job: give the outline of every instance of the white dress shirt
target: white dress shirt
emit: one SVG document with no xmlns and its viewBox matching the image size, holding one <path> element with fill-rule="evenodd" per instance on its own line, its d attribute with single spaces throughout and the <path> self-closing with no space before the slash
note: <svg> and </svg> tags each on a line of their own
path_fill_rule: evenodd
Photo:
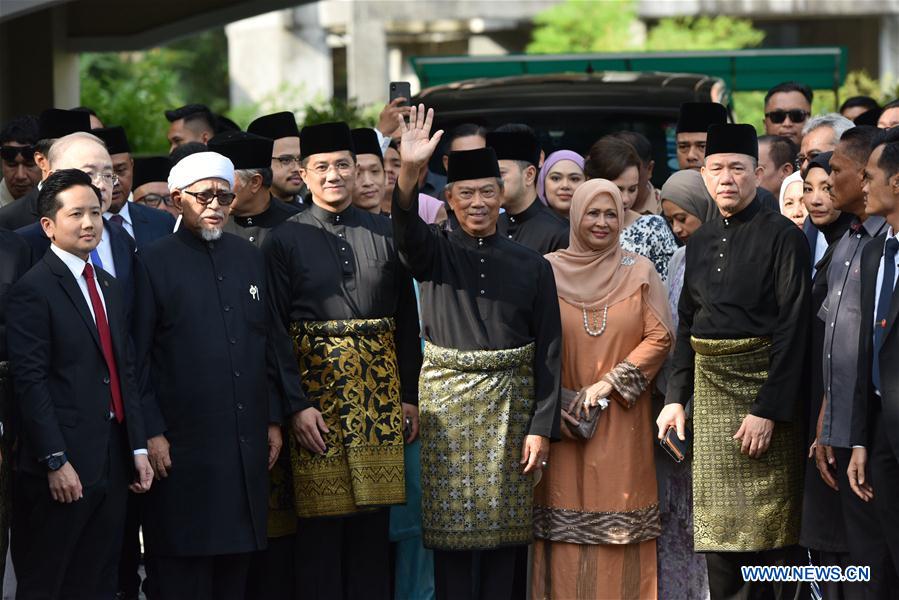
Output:
<svg viewBox="0 0 899 600">
<path fill-rule="evenodd" d="M 104 224 L 100 242 L 96 249 L 102 263 L 102 268 L 107 272 L 114 277 L 116 277 L 116 273 L 110 239 L 109 229 Z"/>
<path fill-rule="evenodd" d="M 130 211 L 129 207 L 132 200 L 131 194 L 117 214 L 122 217 L 123 221 L 122 226 L 134 240 L 134 232 L 132 220 L 130 216 Z M 102 216 L 108 220 L 115 214 L 108 211 Z M 105 261 L 104 263 L 104 269 L 105 267 Z"/>
<path fill-rule="evenodd" d="M 96 315 L 91 301 L 86 279 L 84 275 L 85 265 L 90 262 L 95 267 L 90 260 L 90 258 L 86 261 L 75 255 L 58 247 L 55 244 L 51 243 L 50 249 L 61 259 L 71 272 L 77 283 L 93 319 L 96 321 Z M 102 291 L 102 287 L 97 280 L 96 271 L 94 271 L 93 279 L 105 313 L 106 307 L 105 298 Z M 147 449 L 143 448 L 134 450 L 134 455 L 147 454 Z"/>
<path fill-rule="evenodd" d="M 877 275 L 875 291 L 875 303 L 873 319 L 875 327 L 878 325 L 876 320 L 878 312 L 880 292 L 881 286 L 883 282 L 884 272 L 884 256 L 882 251 Z M 892 288 L 895 289 L 897 278 L 899 278 L 899 252 L 896 256 L 897 262 L 897 267 L 894 272 L 894 279 Z M 885 241 L 892 237 L 899 239 L 899 233 L 894 232 L 891 227 L 887 233 L 887 237 Z"/>
</svg>

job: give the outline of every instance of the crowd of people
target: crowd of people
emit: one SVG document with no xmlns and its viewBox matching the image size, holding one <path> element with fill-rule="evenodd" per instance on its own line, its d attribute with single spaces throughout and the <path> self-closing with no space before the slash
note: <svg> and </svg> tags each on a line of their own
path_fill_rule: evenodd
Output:
<svg viewBox="0 0 899 600">
<path fill-rule="evenodd" d="M 17 598 L 282 599 L 337 599 L 892 598 L 899 587 L 899 369 L 899 339 L 891 336 L 899 311 L 896 287 L 899 234 L 899 104 L 852 97 L 835 113 L 812 117 L 812 90 L 799 82 L 772 87 L 765 99 L 764 137 L 713 101 L 684 103 L 674 130 L 678 169 L 656 190 L 652 143 L 633 130 L 604 134 L 585 154 L 568 148 L 547 153 L 530 125 L 512 122 L 490 130 L 473 122 L 434 132 L 434 110 L 398 99 L 385 106 L 376 128 L 353 129 L 339 122 L 300 126 L 290 111 L 260 116 L 244 130 L 198 103 L 167 111 L 169 156 L 133 157 L 124 124 L 108 126 L 88 107 L 15 117 L 0 130 L 3 178 L 0 188 L 0 556 L 9 548 Z M 748 565 L 871 567 L 868 581 L 749 581 L 740 569 Z M 440 156 L 446 180 L 428 168 Z"/>
</svg>

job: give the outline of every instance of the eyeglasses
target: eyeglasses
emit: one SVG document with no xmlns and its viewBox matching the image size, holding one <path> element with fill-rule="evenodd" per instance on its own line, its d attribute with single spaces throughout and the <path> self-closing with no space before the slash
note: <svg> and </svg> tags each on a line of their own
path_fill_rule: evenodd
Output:
<svg viewBox="0 0 899 600">
<path fill-rule="evenodd" d="M 157 194 L 150 193 L 134 200 L 136 202 L 141 203 L 154 208 L 159 207 L 161 203 L 167 206 L 172 206 L 171 196 L 168 195 L 164 196 Z"/>
<path fill-rule="evenodd" d="M 799 109 L 794 109 L 790 110 L 775 110 L 764 114 L 772 123 L 779 124 L 784 122 L 787 117 L 794 123 L 800 123 L 805 122 L 810 115 L 810 112 Z"/>
<path fill-rule="evenodd" d="M 285 154 L 286 155 L 274 156 L 271 159 L 276 160 L 284 167 L 288 167 L 295 162 L 299 166 L 301 166 L 301 156 L 297 155 L 293 155 Z"/>
<path fill-rule="evenodd" d="M 193 192 L 186 190 L 182 190 L 183 193 L 186 193 L 194 197 L 199 204 L 206 206 L 210 204 L 215 198 L 218 202 L 219 206 L 227 206 L 231 204 L 237 195 L 235 193 L 222 191 L 211 192 L 209 191 Z"/>
<path fill-rule="evenodd" d="M 102 183 L 108 184 L 114 186 L 118 184 L 119 178 L 113 173 L 87 173 L 90 177 L 92 182 L 96 185 L 100 185 Z"/>
<path fill-rule="evenodd" d="M 34 162 L 34 154 L 35 150 L 34 146 L 26 145 L 28 146 L 4 146 L 0 147 L 0 158 L 9 163 L 14 163 L 17 157 L 21 156 L 25 164 L 31 166 Z"/>
</svg>

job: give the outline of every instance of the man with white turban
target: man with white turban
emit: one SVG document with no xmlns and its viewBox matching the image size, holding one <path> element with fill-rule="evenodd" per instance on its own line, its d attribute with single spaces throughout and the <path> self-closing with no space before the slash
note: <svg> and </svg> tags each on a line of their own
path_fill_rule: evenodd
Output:
<svg viewBox="0 0 899 600">
<path fill-rule="evenodd" d="M 147 497 L 143 528 L 150 563 L 152 596 L 169 600 L 243 599 L 251 553 L 265 548 L 268 493 L 268 472 L 281 450 L 282 387 L 275 374 L 289 372 L 268 363 L 274 338 L 266 322 L 267 289 L 262 254 L 252 243 L 222 231 L 233 199 L 234 167 L 229 159 L 214 152 L 202 152 L 186 157 L 171 169 L 168 182 L 174 204 L 184 215 L 179 230 L 140 249 L 137 260 L 134 335 L 151 464 L 157 466 L 156 494 Z"/>
</svg>

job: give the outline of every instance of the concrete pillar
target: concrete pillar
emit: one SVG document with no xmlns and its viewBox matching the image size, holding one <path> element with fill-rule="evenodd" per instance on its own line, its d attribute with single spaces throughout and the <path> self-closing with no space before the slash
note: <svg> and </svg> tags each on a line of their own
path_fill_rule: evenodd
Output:
<svg viewBox="0 0 899 600">
<path fill-rule="evenodd" d="M 879 77 L 882 84 L 895 85 L 899 77 L 899 15 L 894 14 L 880 16 L 879 57 Z"/>
<path fill-rule="evenodd" d="M 272 12 L 235 22 L 225 27 L 228 40 L 230 95 L 232 107 L 256 102 L 262 111 L 287 109 L 295 110 L 317 96 L 330 97 L 333 87 L 330 51 L 326 41 L 326 34 L 318 22 L 318 6 L 314 2 L 295 9 Z"/>
<path fill-rule="evenodd" d="M 80 105 L 80 78 L 79 57 L 77 53 L 69 52 L 67 48 L 66 5 L 52 8 L 52 22 L 53 106 L 60 108 L 70 108 Z"/>
<path fill-rule="evenodd" d="M 347 74 L 348 96 L 362 104 L 382 104 L 386 102 L 388 94 L 388 50 L 384 22 L 378 18 L 376 14 L 369 14 L 363 2 L 355 2 L 351 11 L 351 15 L 347 25 Z"/>
</svg>

